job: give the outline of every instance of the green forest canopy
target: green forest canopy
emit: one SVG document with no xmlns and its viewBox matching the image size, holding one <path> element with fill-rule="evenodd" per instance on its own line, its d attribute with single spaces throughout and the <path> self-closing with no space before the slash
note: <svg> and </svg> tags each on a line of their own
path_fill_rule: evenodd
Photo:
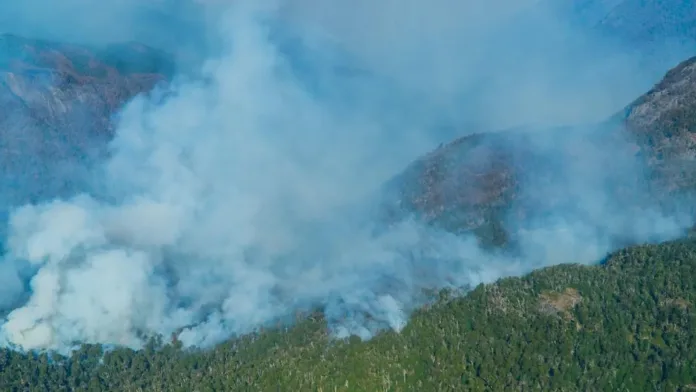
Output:
<svg viewBox="0 0 696 392">
<path fill-rule="evenodd" d="M 304 318 L 293 328 L 271 330 L 236 338 L 205 351 L 186 351 L 178 345 L 154 340 L 144 349 L 136 351 L 122 348 L 104 353 L 100 346 L 85 345 L 68 358 L 52 354 L 25 354 L 10 350 L 0 350 L 0 391 L 423 391 L 488 390 L 629 391 L 658 390 L 681 391 L 696 390 L 696 240 L 688 239 L 656 245 L 639 246 L 613 253 L 604 264 L 595 266 L 563 265 L 540 270 L 523 277 L 502 279 L 494 284 L 480 286 L 460 298 L 444 290 L 434 304 L 417 312 L 402 333 L 384 332 L 366 343 L 354 338 L 343 341 L 331 341 L 320 313 Z"/>
</svg>

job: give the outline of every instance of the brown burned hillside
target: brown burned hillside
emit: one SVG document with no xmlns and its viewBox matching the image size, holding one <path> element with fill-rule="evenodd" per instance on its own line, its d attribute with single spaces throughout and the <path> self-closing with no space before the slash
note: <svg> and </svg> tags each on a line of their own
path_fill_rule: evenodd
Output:
<svg viewBox="0 0 696 392">
<path fill-rule="evenodd" d="M 629 133 L 640 146 L 650 166 L 654 168 L 654 179 L 660 182 L 662 188 L 669 192 L 678 192 L 692 187 L 696 179 L 696 57 L 683 62 L 667 73 L 664 79 L 651 90 L 631 104 L 626 110 L 624 123 Z"/>
<path fill-rule="evenodd" d="M 69 182 L 75 175 L 75 162 L 83 162 L 105 147 L 113 132 L 112 116 L 117 109 L 138 94 L 150 91 L 159 83 L 168 79 L 173 71 L 173 63 L 170 57 L 154 49 L 136 43 L 115 45 L 100 49 L 29 39 L 11 35 L 0 35 L 0 133 L 0 186 L 6 189 L 25 188 L 31 184 L 44 189 L 52 188 L 51 182 Z M 28 197 L 23 194 L 15 198 Z M 54 184 L 59 188 L 64 185 Z"/>
<path fill-rule="evenodd" d="M 0 35 L 0 119 L 4 130 L 12 129 L 16 133 L 28 137 L 27 132 L 38 132 L 39 128 L 47 128 L 63 137 L 73 137 L 75 141 L 88 140 L 95 134 L 102 134 L 109 131 L 111 114 L 128 100 L 140 93 L 149 91 L 158 83 L 166 79 L 172 70 L 171 60 L 164 54 L 142 45 L 134 44 L 112 46 L 98 50 L 72 45 L 33 40 L 10 35 Z"/>
<path fill-rule="evenodd" d="M 667 214 L 694 214 L 687 201 L 696 185 L 696 58 L 684 62 L 672 70 L 650 91 L 629 105 L 625 110 L 600 124 L 539 130 L 519 129 L 469 135 L 456 140 L 428 154 L 410 166 L 396 181 L 400 195 L 396 207 L 402 211 L 415 211 L 422 219 L 455 232 L 472 232 L 489 245 L 509 244 L 515 230 L 561 212 L 566 221 L 584 220 L 601 204 L 602 211 L 622 210 L 625 215 L 640 213 L 648 208 Z"/>
</svg>

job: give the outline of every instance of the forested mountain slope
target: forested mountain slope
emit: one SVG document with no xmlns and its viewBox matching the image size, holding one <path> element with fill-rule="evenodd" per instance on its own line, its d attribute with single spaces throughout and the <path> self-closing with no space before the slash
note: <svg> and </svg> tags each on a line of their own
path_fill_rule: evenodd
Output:
<svg viewBox="0 0 696 392">
<path fill-rule="evenodd" d="M 100 346 L 84 346 L 68 358 L 44 354 L 23 354 L 8 350 L 0 350 L 0 389 L 4 391 L 297 391 L 366 391 L 545 390 L 568 391 L 606 390 L 619 391 L 688 391 L 696 388 L 696 242 L 691 240 L 637 247 L 615 253 L 601 266 L 563 265 L 534 272 L 526 277 L 505 279 L 491 285 L 482 285 L 461 298 L 444 291 L 433 305 L 419 311 L 401 333 L 386 332 L 367 342 L 329 340 L 321 314 L 302 316 L 295 327 L 269 330 L 231 340 L 208 351 L 181 351 L 176 343 L 162 347 L 156 341 L 141 351 L 118 349 L 106 352 Z"/>
<path fill-rule="evenodd" d="M 591 390 L 696 390 L 696 313 L 696 242 L 691 238 L 654 245 L 638 245 L 613 253 L 598 266 L 562 265 L 476 287 L 468 293 L 437 292 L 432 304 L 417 311 L 401 333 L 385 332 L 368 341 L 330 339 L 322 313 L 298 314 L 297 323 L 231 339 L 207 351 L 183 350 L 175 337 L 163 337 L 141 350 L 85 345 L 66 358 L 54 353 L 24 353 L 8 349 L 0 349 L 0 390 L 15 391 L 306 391 Z M 593 208 L 602 200 L 600 212 L 615 212 L 616 225 L 606 228 L 618 243 L 643 237 L 619 238 L 636 213 L 650 211 L 672 217 L 693 215 L 688 201 L 696 182 L 693 171 L 696 60 L 687 60 L 668 74 L 655 88 L 605 123 L 546 130 L 522 129 L 467 136 L 441 148 L 415 163 L 392 184 L 398 191 L 390 217 L 406 212 L 463 235 L 474 233 L 485 245 L 514 251 L 522 230 L 551 217 L 596 224 Z M 70 60 L 71 66 L 56 74 L 34 64 L 4 65 L 6 108 L 31 108 L 28 129 L 67 130 L 110 129 L 100 126 L 72 123 L 83 99 L 91 99 L 94 108 L 112 109 L 134 94 L 145 91 L 168 76 L 158 67 L 133 70 L 122 64 L 113 65 L 95 55 L 84 69 L 77 66 L 79 56 Z M 23 83 L 33 82 L 31 70 L 71 81 L 58 90 L 22 89 L 11 83 L 19 77 Z M 52 99 L 55 93 L 65 94 L 74 107 Z M 58 66 L 64 61 L 62 55 L 49 51 Z M 31 128 L 48 118 L 54 126 Z"/>
</svg>

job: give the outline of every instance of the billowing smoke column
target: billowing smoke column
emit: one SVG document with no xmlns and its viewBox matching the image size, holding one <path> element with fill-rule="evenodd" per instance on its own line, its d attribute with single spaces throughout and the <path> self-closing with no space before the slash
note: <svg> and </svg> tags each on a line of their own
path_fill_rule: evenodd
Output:
<svg viewBox="0 0 696 392">
<path fill-rule="evenodd" d="M 83 193 L 71 199 L 21 207 L 11 216 L 6 259 L 5 305 L 20 305 L 8 313 L 1 332 L 7 343 L 26 348 L 64 348 L 81 341 L 138 346 L 148 334 L 181 331 L 180 339 L 187 344 L 205 345 L 292 314 L 294 309 L 321 306 L 338 321 L 345 311 L 368 312 L 379 326 L 402 326 L 416 275 L 402 263 L 410 249 L 423 248 L 425 253 L 442 251 L 436 242 L 429 250 L 421 245 L 417 227 L 404 225 L 375 239 L 368 224 L 360 220 L 361 208 L 352 205 L 372 193 L 402 162 L 379 158 L 389 134 L 382 124 L 339 110 L 297 77 L 271 38 L 267 22 L 260 18 L 269 14 L 255 9 L 233 9 L 227 21 L 232 39 L 230 53 L 205 65 L 205 81 L 177 84 L 163 102 L 135 101 L 120 114 L 120 127 L 112 144 L 112 157 L 104 166 L 99 199 Z M 349 321 L 335 327 L 338 334 L 357 333 L 368 337 L 373 327 Z M 22 298 L 22 274 L 31 274 L 29 298 Z M 377 289 L 388 284 L 402 286 L 383 293 Z"/>
<path fill-rule="evenodd" d="M 384 98 L 394 85 L 402 87 L 403 73 L 388 81 L 360 81 L 352 71 L 330 68 L 338 54 L 320 49 L 306 57 L 309 69 L 292 59 L 292 45 L 280 38 L 294 19 L 305 20 L 297 9 L 268 2 L 232 2 L 221 28 L 225 52 L 206 61 L 200 81 L 175 81 L 170 90 L 151 99 L 137 98 L 120 113 L 118 131 L 110 146 L 111 156 L 100 168 L 93 188 L 69 198 L 17 208 L 10 217 L 6 254 L 1 264 L 0 309 L 5 310 L 0 335 L 4 344 L 23 349 L 65 349 L 87 342 L 139 347 L 150 335 L 176 333 L 186 345 L 208 346 L 237 334 L 292 317 L 297 310 L 322 308 L 336 337 L 354 334 L 367 338 L 382 328 L 402 329 L 412 309 L 422 302 L 422 289 L 467 286 L 561 262 L 594 262 L 613 246 L 596 235 L 610 213 L 603 202 L 603 183 L 582 180 L 575 185 L 593 188 L 584 201 L 598 208 L 589 219 L 593 230 L 560 224 L 527 232 L 520 241 L 545 249 L 528 257 L 502 257 L 480 250 L 475 239 L 458 237 L 408 219 L 387 225 L 374 218 L 380 186 L 438 138 L 422 130 L 427 121 L 418 113 L 394 110 L 394 101 Z M 672 222 L 653 228 L 665 237 L 677 234 L 681 226 Z M 305 24 L 307 44 L 321 49 L 325 42 Z M 421 91 L 423 77 L 403 90 Z M 636 232 L 636 242 L 656 233 Z M 593 174 L 577 170 L 577 178 L 586 179 Z M 397 64 L 379 70 L 399 71 Z M 592 250 L 578 255 L 576 249 Z"/>
</svg>

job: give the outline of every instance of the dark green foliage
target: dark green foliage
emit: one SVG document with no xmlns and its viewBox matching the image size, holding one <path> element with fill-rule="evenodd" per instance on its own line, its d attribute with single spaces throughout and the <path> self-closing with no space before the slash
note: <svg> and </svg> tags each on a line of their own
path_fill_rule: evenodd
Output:
<svg viewBox="0 0 696 392">
<path fill-rule="evenodd" d="M 564 265 L 541 270 L 524 277 L 505 279 L 491 285 L 480 285 L 462 298 L 444 290 L 435 304 L 417 311 L 402 333 L 386 332 L 368 342 L 330 340 L 320 313 L 303 318 L 295 327 L 285 330 L 269 330 L 230 340 L 208 351 L 184 351 L 177 342 L 164 345 L 157 339 L 140 351 L 118 349 L 105 353 L 100 347 L 85 345 L 69 358 L 52 355 L 26 355 L 7 350 L 0 351 L 0 391 L 420 391 L 489 390 L 626 391 L 687 391 L 696 388 L 696 241 L 686 240 L 658 245 L 637 247 L 615 253 L 601 266 Z"/>
</svg>

